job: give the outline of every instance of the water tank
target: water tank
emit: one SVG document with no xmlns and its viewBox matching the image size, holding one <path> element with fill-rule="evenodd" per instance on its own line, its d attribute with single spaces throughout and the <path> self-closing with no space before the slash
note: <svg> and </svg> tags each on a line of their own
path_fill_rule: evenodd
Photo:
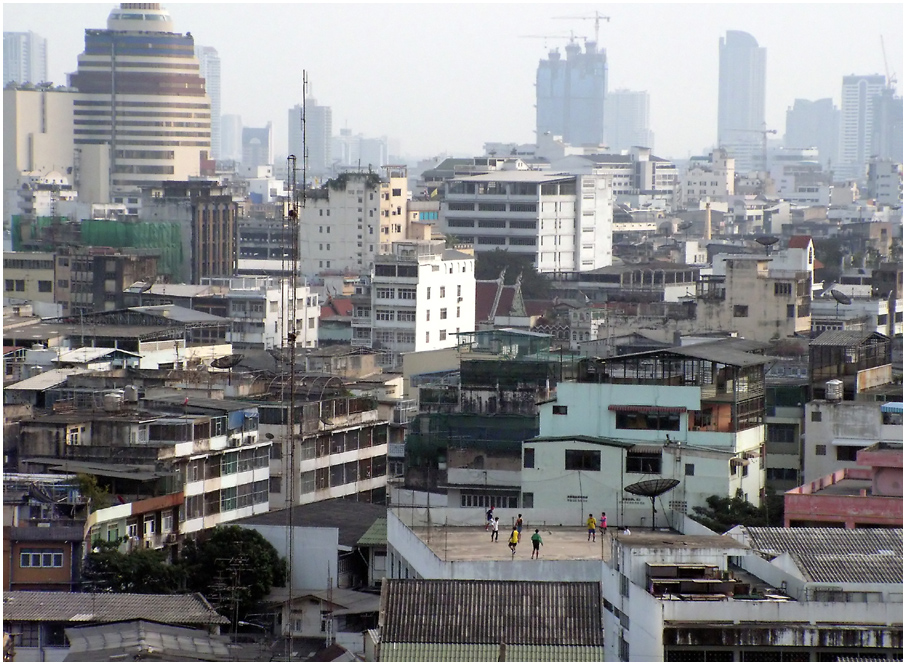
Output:
<svg viewBox="0 0 906 665">
<path fill-rule="evenodd" d="M 841 401 L 843 398 L 843 382 L 838 379 L 833 379 L 826 382 L 826 389 L 825 398 L 829 401 Z"/>
<path fill-rule="evenodd" d="M 127 385 L 124 389 L 124 401 L 128 403 L 138 403 L 138 387 L 134 385 Z"/>
<path fill-rule="evenodd" d="M 104 393 L 103 400 L 104 410 L 111 412 L 119 411 L 122 407 L 124 396 L 124 390 L 112 390 Z"/>
</svg>

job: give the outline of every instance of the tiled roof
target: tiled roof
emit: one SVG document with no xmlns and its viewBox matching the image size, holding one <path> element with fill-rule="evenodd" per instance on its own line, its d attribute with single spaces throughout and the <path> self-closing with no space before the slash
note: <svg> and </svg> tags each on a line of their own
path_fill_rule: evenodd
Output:
<svg viewBox="0 0 906 665">
<path fill-rule="evenodd" d="M 603 646 L 601 591 L 598 582 L 541 582 L 482 580 L 417 580 L 385 579 L 382 590 L 384 613 L 381 643 L 460 644 L 565 646 Z"/>
<path fill-rule="evenodd" d="M 793 248 L 806 249 L 812 240 L 811 236 L 807 235 L 795 235 L 790 238 L 788 245 L 789 248 Z"/>
<path fill-rule="evenodd" d="M 94 623 L 124 621 L 139 619 L 172 624 L 226 624 L 230 621 L 218 614 L 200 594 L 164 595 L 154 594 L 97 593 L 44 592 L 35 591 L 6 591 L 3 595 L 3 621 L 44 621 L 68 623 Z"/>
<path fill-rule="evenodd" d="M 787 552 L 793 558 L 808 581 L 822 583 L 903 584 L 903 529 L 870 529 L 746 527 L 741 529 L 752 548 L 773 557 Z"/>
<path fill-rule="evenodd" d="M 350 547 L 355 547 L 364 534 L 370 529 L 377 519 L 387 517 L 387 507 L 380 505 L 343 498 L 335 498 L 297 506 L 292 509 L 293 525 L 301 527 L 334 527 L 339 529 L 338 544 Z M 233 523 L 241 526 L 260 525 L 287 525 L 287 509 L 282 509 L 239 520 Z"/>
<path fill-rule="evenodd" d="M 140 620 L 64 629 L 71 645 L 65 660 L 79 662 L 103 662 L 122 658 L 126 654 L 126 660 L 140 660 L 153 653 L 152 660 L 193 661 L 227 661 L 232 659 L 227 637 L 209 635 L 208 630 L 181 627 Z"/>
<path fill-rule="evenodd" d="M 364 546 L 387 545 L 387 518 L 383 517 L 377 519 L 359 540 L 357 544 L 360 546 Z"/>
<path fill-rule="evenodd" d="M 528 663 L 561 662 L 571 663 L 584 662 L 604 662 L 604 646 L 513 645 L 487 644 L 454 644 L 412 643 L 382 643 L 379 660 L 383 662 L 467 662 L 490 663 L 497 661 L 520 662 Z"/>
</svg>

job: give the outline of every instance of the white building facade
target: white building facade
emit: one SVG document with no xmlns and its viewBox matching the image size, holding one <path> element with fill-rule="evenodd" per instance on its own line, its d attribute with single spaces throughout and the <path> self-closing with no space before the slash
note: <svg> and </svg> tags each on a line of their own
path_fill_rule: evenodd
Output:
<svg viewBox="0 0 906 665">
<path fill-rule="evenodd" d="M 533 171 L 505 171 L 455 179 L 448 183 L 439 226 L 443 232 L 454 237 L 458 243 L 472 244 L 477 252 L 501 250 L 530 256 L 539 272 L 582 271 L 608 266 L 612 263 L 613 194 L 609 179 L 595 175 L 579 175 Z"/>
</svg>

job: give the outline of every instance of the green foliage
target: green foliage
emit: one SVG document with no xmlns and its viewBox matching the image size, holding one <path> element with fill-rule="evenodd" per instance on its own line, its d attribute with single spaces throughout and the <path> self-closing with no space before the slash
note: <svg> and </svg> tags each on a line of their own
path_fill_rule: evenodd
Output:
<svg viewBox="0 0 906 665">
<path fill-rule="evenodd" d="M 111 542 L 96 540 L 86 558 L 82 573 L 83 585 L 88 590 L 99 592 L 135 593 L 144 594 L 165 594 L 176 593 L 182 590 L 183 572 L 181 566 L 168 563 L 166 551 L 151 549 L 137 549 L 127 554 L 118 551 L 120 541 Z"/>
<path fill-rule="evenodd" d="M 512 253 L 498 249 L 491 252 L 476 252 L 476 279 L 485 280 L 497 279 L 502 269 L 506 267 L 505 285 L 513 285 L 521 272 L 522 275 L 522 289 L 523 297 L 529 299 L 545 299 L 549 297 L 550 291 L 550 283 L 547 278 L 538 273 L 530 256 Z"/>
<path fill-rule="evenodd" d="M 220 611 L 231 617 L 234 598 L 238 600 L 238 611 L 240 619 L 252 611 L 274 586 L 285 586 L 287 578 L 286 562 L 268 541 L 256 531 L 235 526 L 222 526 L 214 529 L 207 538 L 186 541 L 182 561 L 186 571 L 188 588 L 201 593 Z"/>
<path fill-rule="evenodd" d="M 815 258 L 822 263 L 835 280 L 842 273 L 843 264 L 843 256 L 847 253 L 842 239 L 838 237 L 833 237 L 829 238 L 813 238 L 813 242 L 815 247 Z"/>
<path fill-rule="evenodd" d="M 740 491 L 732 498 L 713 495 L 706 498 L 707 507 L 693 507 L 693 519 L 715 532 L 723 533 L 738 525 L 749 526 L 783 526 L 783 499 L 768 488 L 764 499 L 763 506 L 759 508 L 743 499 Z"/>
<path fill-rule="evenodd" d="M 82 496 L 89 500 L 89 510 L 94 511 L 110 506 L 110 500 L 109 495 L 110 491 L 110 487 L 101 487 L 96 476 L 88 474 L 78 473 L 77 477 L 79 484 L 79 490 Z"/>
</svg>

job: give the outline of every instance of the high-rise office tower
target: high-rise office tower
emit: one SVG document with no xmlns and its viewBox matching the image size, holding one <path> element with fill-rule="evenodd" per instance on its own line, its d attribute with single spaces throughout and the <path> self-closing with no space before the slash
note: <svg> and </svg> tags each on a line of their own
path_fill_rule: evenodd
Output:
<svg viewBox="0 0 906 665">
<path fill-rule="evenodd" d="M 874 101 L 872 128 L 872 139 L 871 156 L 881 160 L 888 160 L 901 164 L 903 163 L 903 97 L 896 96 L 894 87 L 885 87 Z"/>
<path fill-rule="evenodd" d="M 605 49 L 597 49 L 595 42 L 588 41 L 584 52 L 579 44 L 572 42 L 565 47 L 566 59 L 561 58 L 559 51 L 555 49 L 549 53 L 548 59 L 539 61 L 536 77 L 536 132 L 538 136 L 546 133 L 562 136 L 564 142 L 574 145 L 602 145 L 605 139 L 604 103 L 607 92 L 607 63 Z"/>
<path fill-rule="evenodd" d="M 785 147 L 791 149 L 817 147 L 820 162 L 823 168 L 830 168 L 837 160 L 837 149 L 840 117 L 840 113 L 830 98 L 814 100 L 796 99 L 792 107 L 788 108 L 786 115 L 786 127 L 784 141 Z"/>
<path fill-rule="evenodd" d="M 242 127 L 242 166 L 247 169 L 255 169 L 261 166 L 273 166 L 274 162 L 272 122 L 268 122 L 264 128 Z"/>
<path fill-rule="evenodd" d="M 242 155 L 242 121 L 241 116 L 234 114 L 225 114 L 221 116 L 221 155 L 219 159 L 241 161 Z"/>
<path fill-rule="evenodd" d="M 217 51 L 214 47 L 196 45 L 195 54 L 199 61 L 201 75 L 205 82 L 205 88 L 211 103 L 211 158 L 220 159 L 221 150 L 221 61 Z"/>
<path fill-rule="evenodd" d="M 886 78 L 882 75 L 852 75 L 843 77 L 839 150 L 839 162 L 835 173 L 841 177 L 860 179 L 866 175 L 867 162 L 872 153 L 872 139 L 875 116 L 874 109 L 876 100 L 886 87 Z"/>
<path fill-rule="evenodd" d="M 10 82 L 35 84 L 47 81 L 47 40 L 34 32 L 3 32 L 3 86 Z"/>
<path fill-rule="evenodd" d="M 69 76 L 69 84 L 79 91 L 73 122 L 76 148 L 80 145 L 108 145 L 110 152 L 110 186 L 113 193 L 167 180 L 183 180 L 199 175 L 202 154 L 210 154 L 211 142 L 210 104 L 194 53 L 194 42 L 191 34 L 175 33 L 169 13 L 157 3 L 123 3 L 109 13 L 106 29 L 87 29 L 85 35 L 85 51 L 78 56 L 78 70 Z"/>
<path fill-rule="evenodd" d="M 604 105 L 605 115 L 605 139 L 611 153 L 629 149 L 635 146 L 653 148 L 653 133 L 649 127 L 649 95 L 647 91 L 633 91 L 623 89 L 610 92 L 606 96 Z"/>
<path fill-rule="evenodd" d="M 738 31 L 727 31 L 726 36 L 720 39 L 719 52 L 718 131 L 718 146 L 726 149 L 729 154 L 736 159 L 737 172 L 745 172 L 753 170 L 764 170 L 763 145 L 765 127 L 766 52 L 749 33 Z"/>
<path fill-rule="evenodd" d="M 330 106 L 319 106 L 313 97 L 307 97 L 305 105 L 305 141 L 308 157 L 308 161 L 306 165 L 306 178 L 321 178 L 329 174 L 332 163 L 331 150 L 332 126 L 332 111 Z M 288 111 L 288 154 L 296 155 L 301 160 L 303 153 L 302 116 L 302 105 L 296 105 Z"/>
</svg>

